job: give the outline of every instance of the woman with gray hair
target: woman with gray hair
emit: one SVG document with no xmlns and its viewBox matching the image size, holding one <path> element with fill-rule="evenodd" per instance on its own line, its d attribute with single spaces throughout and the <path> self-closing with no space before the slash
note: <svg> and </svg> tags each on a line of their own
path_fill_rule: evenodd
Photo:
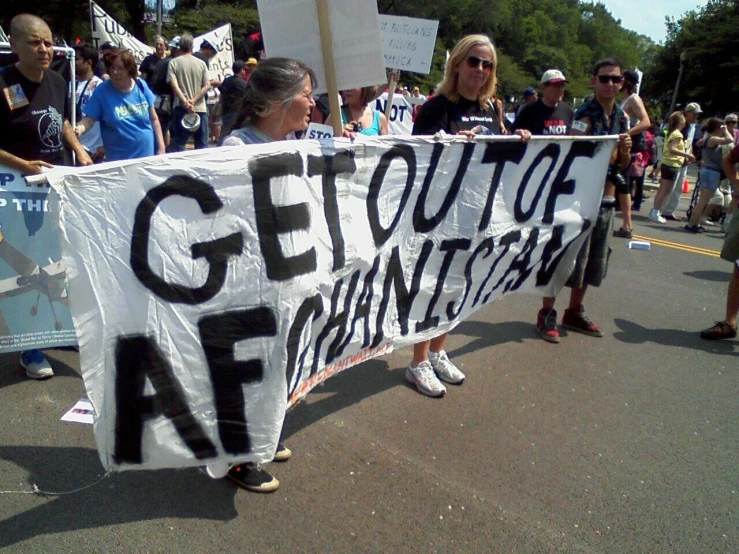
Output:
<svg viewBox="0 0 739 554">
<path fill-rule="evenodd" d="M 284 140 L 294 132 L 306 130 L 310 122 L 311 113 L 315 103 L 312 95 L 316 82 L 315 72 L 301 62 L 285 58 L 271 58 L 260 63 L 250 76 L 242 101 L 241 107 L 232 132 L 223 140 L 223 146 L 233 146 L 263 143 Z M 253 463 L 245 463 L 230 467 L 225 475 L 241 487 L 254 492 L 274 492 L 279 486 L 279 481 L 265 470 Z M 280 442 L 273 461 L 285 461 L 291 457 L 291 451 Z M 221 474 L 215 467 L 208 467 L 208 473 L 215 477 Z"/>
<path fill-rule="evenodd" d="M 284 140 L 293 133 L 306 130 L 309 125 L 312 110 L 315 105 L 313 90 L 316 85 L 316 77 L 314 72 L 302 62 L 285 58 L 269 58 L 259 64 L 250 76 L 233 131 L 223 140 L 223 146 L 263 143 Z"/>
</svg>

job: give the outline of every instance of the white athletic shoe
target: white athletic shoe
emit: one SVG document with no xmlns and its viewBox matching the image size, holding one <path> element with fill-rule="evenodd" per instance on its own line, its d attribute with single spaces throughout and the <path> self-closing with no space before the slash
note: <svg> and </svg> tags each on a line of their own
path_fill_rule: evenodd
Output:
<svg viewBox="0 0 739 554">
<path fill-rule="evenodd" d="M 706 226 L 713 227 L 717 227 L 721 224 L 715 222 L 709 218 L 708 217 L 704 217 L 700 219 L 700 224 Z"/>
<path fill-rule="evenodd" d="M 460 384 L 465 380 L 465 376 L 449 359 L 445 351 L 443 350 L 437 353 L 429 351 L 429 362 L 439 378 L 448 383 L 453 384 Z"/>
<path fill-rule="evenodd" d="M 430 362 L 424 361 L 415 366 L 409 365 L 405 373 L 405 380 L 409 383 L 414 385 L 421 394 L 432 397 L 440 397 L 445 394 L 446 389 L 436 376 Z"/>
<path fill-rule="evenodd" d="M 25 370 L 27 377 L 38 380 L 45 379 L 55 376 L 53 370 L 47 359 L 43 355 L 41 351 L 37 349 L 32 349 L 34 350 L 23 351 L 21 356 L 20 363 L 21 367 Z"/>
<path fill-rule="evenodd" d="M 665 218 L 661 216 L 660 211 L 655 209 L 651 209 L 649 214 L 648 216 L 649 220 L 655 223 L 665 224 L 666 223 L 666 219 Z"/>
</svg>

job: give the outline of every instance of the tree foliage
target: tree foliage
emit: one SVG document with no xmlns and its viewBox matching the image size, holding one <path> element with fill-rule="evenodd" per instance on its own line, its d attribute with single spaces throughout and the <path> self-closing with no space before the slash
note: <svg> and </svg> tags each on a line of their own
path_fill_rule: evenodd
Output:
<svg viewBox="0 0 739 554">
<path fill-rule="evenodd" d="M 544 70 L 555 67 L 561 69 L 570 81 L 568 94 L 580 98 L 591 92 L 589 81 L 592 65 L 602 57 L 615 57 L 630 67 L 634 67 L 653 57 L 654 45 L 648 38 L 623 28 L 602 3 L 577 0 L 377 0 L 380 13 L 439 20 L 439 29 L 432 72 L 428 75 L 403 74 L 403 84 L 427 88 L 439 82 L 443 74 L 446 53 L 465 34 L 484 33 L 493 39 L 499 54 L 498 72 L 501 92 L 505 97 L 520 96 L 524 88 L 537 85 Z M 179 0 L 174 15 L 174 26 L 164 28 L 164 34 L 169 37 L 184 31 L 200 34 L 228 22 L 232 23 L 234 39 L 237 48 L 244 35 L 259 30 L 256 0 Z M 36 13 L 47 19 L 53 30 L 71 40 L 78 36 L 89 37 L 89 19 L 86 0 L 2 0 L 0 23 L 7 24 L 11 16 L 21 11 Z M 100 5 L 138 38 L 150 42 L 155 30 L 154 25 L 143 25 L 143 0 L 97 0 Z"/>
<path fill-rule="evenodd" d="M 646 68 L 649 78 L 645 80 L 644 94 L 653 100 L 666 113 L 670 105 L 680 66 L 680 56 L 684 52 L 684 70 L 682 82 L 678 90 L 677 105 L 684 106 L 691 101 L 699 102 L 707 114 L 722 114 L 736 109 L 739 92 L 739 82 L 735 77 L 739 68 L 739 61 L 736 54 L 739 50 L 739 2 L 735 0 L 709 0 L 708 4 L 699 10 L 688 13 L 681 20 L 667 19 L 668 34 L 664 45 L 658 48 Z"/>
</svg>

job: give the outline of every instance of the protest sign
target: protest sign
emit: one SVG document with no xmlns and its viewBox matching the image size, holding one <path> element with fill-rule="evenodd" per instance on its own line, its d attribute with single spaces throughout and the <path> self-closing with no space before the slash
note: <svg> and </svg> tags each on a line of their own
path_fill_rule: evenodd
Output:
<svg viewBox="0 0 739 554">
<path fill-rule="evenodd" d="M 82 376 L 96 415 L 95 434 L 102 463 L 108 470 L 147 469 L 273 459 L 286 409 L 325 379 L 360 362 L 445 332 L 501 295 L 516 291 L 554 297 L 566 280 L 599 207 L 606 170 L 616 137 L 594 139 L 542 139 L 523 144 L 513 137 L 478 140 L 381 137 L 364 140 L 288 141 L 129 161 L 48 174 L 61 196 L 62 247 L 67 261 L 72 312 L 80 338 Z"/>
<path fill-rule="evenodd" d="M 311 140 L 319 140 L 331 138 L 334 136 L 333 129 L 330 125 L 320 124 L 315 122 L 311 122 L 308 127 L 303 138 Z"/>
<path fill-rule="evenodd" d="M 68 306 L 68 300 L 65 282 L 66 264 L 62 261 L 58 235 L 58 220 L 51 214 L 52 209 L 58 209 L 58 195 L 51 193 L 48 185 L 29 186 L 19 172 L 6 166 L 0 166 L 0 265 L 0 352 L 6 352 L 76 344 L 77 340 Z"/>
<path fill-rule="evenodd" d="M 426 74 L 430 72 L 432 59 L 438 27 L 438 21 L 387 15 L 380 15 L 379 17 L 385 63 L 385 67 L 406 71 Z"/>
<path fill-rule="evenodd" d="M 109 15 L 97 4 L 90 1 L 92 37 L 94 46 L 98 48 L 106 42 L 110 42 L 120 48 L 124 48 L 131 51 L 137 63 L 140 64 L 147 55 L 153 53 L 153 48 L 141 42 L 136 38 Z"/>
<path fill-rule="evenodd" d="M 376 2 L 368 2 L 364 0 L 328 0 L 328 6 L 333 48 L 332 48 L 338 91 L 376 85 L 386 82 L 383 53 Z M 318 85 L 314 92 L 318 95 L 327 91 L 327 81 L 325 73 L 316 5 L 316 0 L 257 0 L 258 7 L 266 54 L 270 57 L 286 57 L 300 60 L 314 70 L 318 79 Z"/>
<path fill-rule="evenodd" d="M 211 74 L 212 78 L 220 81 L 233 74 L 232 68 L 234 61 L 233 41 L 232 36 L 231 23 L 217 28 L 209 32 L 194 38 L 193 45 L 193 51 L 197 52 L 205 39 L 216 49 L 216 55 L 209 61 Z"/>
<path fill-rule="evenodd" d="M 388 134 L 406 136 L 411 135 L 416 112 L 427 101 L 422 98 L 418 98 L 401 94 L 394 94 L 392 98 L 392 104 L 390 112 L 386 112 L 385 108 L 388 101 L 389 93 L 383 93 L 371 106 L 372 109 L 386 114 L 388 119 Z"/>
</svg>

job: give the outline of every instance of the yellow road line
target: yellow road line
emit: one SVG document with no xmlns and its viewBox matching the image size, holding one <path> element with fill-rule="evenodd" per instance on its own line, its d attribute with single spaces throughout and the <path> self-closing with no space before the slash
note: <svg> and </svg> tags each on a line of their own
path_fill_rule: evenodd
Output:
<svg viewBox="0 0 739 554">
<path fill-rule="evenodd" d="M 720 257 L 720 252 L 718 251 L 706 249 L 678 243 L 671 242 L 646 236 L 634 235 L 633 238 L 639 240 L 644 240 L 663 247 L 671 248 L 683 251 L 715 257 Z"/>
</svg>

